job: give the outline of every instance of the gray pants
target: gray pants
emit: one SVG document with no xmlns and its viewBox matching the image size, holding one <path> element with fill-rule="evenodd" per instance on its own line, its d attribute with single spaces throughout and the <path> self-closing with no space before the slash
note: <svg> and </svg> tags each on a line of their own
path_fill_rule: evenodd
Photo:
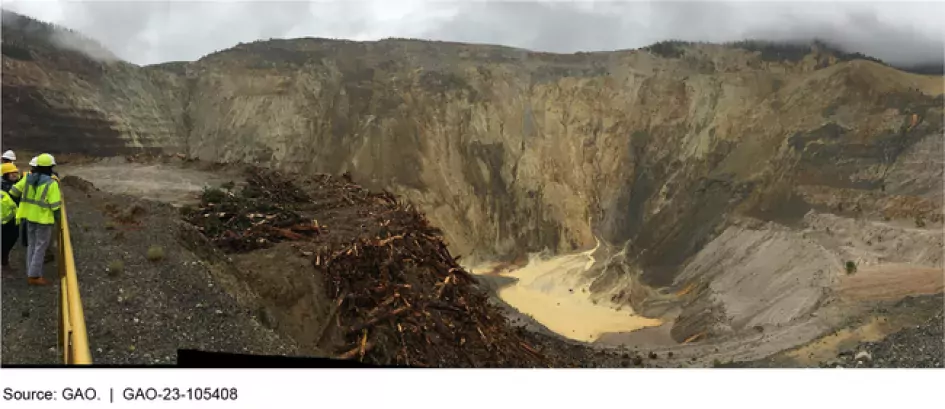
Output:
<svg viewBox="0 0 945 409">
<path fill-rule="evenodd" d="M 26 228 L 28 241 L 27 254 L 27 273 L 30 278 L 38 278 L 43 276 L 44 255 L 51 242 L 53 229 L 55 225 L 47 225 L 35 223 L 24 220 L 21 222 L 27 224 Z"/>
</svg>

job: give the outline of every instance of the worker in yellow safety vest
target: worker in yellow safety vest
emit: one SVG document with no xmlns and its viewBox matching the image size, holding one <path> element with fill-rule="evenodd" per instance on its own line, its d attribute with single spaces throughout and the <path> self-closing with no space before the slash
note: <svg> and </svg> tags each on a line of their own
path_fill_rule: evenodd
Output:
<svg viewBox="0 0 945 409">
<path fill-rule="evenodd" d="M 54 157 L 49 154 L 45 153 L 37 156 L 35 169 L 12 188 L 11 195 L 20 197 L 20 204 L 17 209 L 16 220 L 26 225 L 27 257 L 27 268 L 28 282 L 32 285 L 46 285 L 50 282 L 42 278 L 45 253 L 52 239 L 54 227 L 56 223 L 60 218 L 62 199 L 58 180 L 54 179 L 52 168 L 56 165 Z"/>
<path fill-rule="evenodd" d="M 10 252 L 14 247 L 19 235 L 19 229 L 17 225 L 16 215 L 18 202 L 8 192 L 19 179 L 19 172 L 14 163 L 2 163 L 2 190 L 0 190 L 0 194 L 2 194 L 2 203 L 0 203 L 0 210 L 2 210 L 2 244 L 2 268 L 4 276 L 12 272 L 9 262 L 9 256 Z"/>
<path fill-rule="evenodd" d="M 20 227 L 20 235 L 22 245 L 24 248 L 28 248 L 27 224 L 21 222 Z M 56 241 L 52 241 L 46 249 L 44 259 L 45 262 L 51 262 L 55 258 L 53 254 Z M 22 177 L 24 179 L 32 173 L 37 167 L 37 157 L 33 157 L 28 164 L 30 166 L 30 170 L 26 171 Z M 52 179 L 56 181 L 60 181 L 58 173 L 54 170 L 52 173 Z"/>
</svg>

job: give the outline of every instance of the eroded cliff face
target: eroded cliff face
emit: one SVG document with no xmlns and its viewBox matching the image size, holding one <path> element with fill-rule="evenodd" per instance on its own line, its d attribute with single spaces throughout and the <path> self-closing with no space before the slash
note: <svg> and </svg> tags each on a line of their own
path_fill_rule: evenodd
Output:
<svg viewBox="0 0 945 409">
<path fill-rule="evenodd" d="M 926 175 L 910 195 L 936 190 L 941 168 L 896 172 L 917 161 L 899 160 L 901 155 L 921 155 L 920 141 L 934 139 L 942 133 L 942 81 L 903 73 L 865 60 L 830 64 L 829 57 L 814 52 L 798 63 L 768 63 L 743 50 L 712 46 L 687 47 L 680 58 L 664 58 L 645 51 L 567 55 L 538 54 L 498 47 L 407 41 L 361 43 L 314 40 L 297 40 L 245 45 L 207 57 L 187 69 L 195 79 L 187 107 L 192 123 L 186 144 L 189 154 L 203 159 L 252 162 L 307 172 L 351 172 L 357 180 L 401 194 L 420 204 L 446 232 L 455 252 L 480 258 L 515 257 L 545 248 L 561 253 L 593 247 L 595 235 L 618 247 L 626 244 L 647 285 L 669 285 L 679 267 L 724 228 L 727 215 L 738 212 L 784 222 L 800 218 L 811 205 L 799 193 L 814 188 L 879 191 L 888 183 L 890 193 Z"/>
<path fill-rule="evenodd" d="M 57 39 L 65 35 L 78 35 L 4 10 L 2 25 L 2 70 L 3 146 L 39 151 L 84 153 L 103 156 L 139 151 L 143 149 L 180 149 L 183 116 L 178 95 L 184 88 L 180 83 L 181 77 L 148 67 L 141 67 L 115 60 L 100 62 L 79 51 L 64 49 Z M 97 55 L 109 54 L 104 50 Z"/>
<path fill-rule="evenodd" d="M 815 48 L 803 59 L 778 62 L 743 49 L 713 45 L 677 46 L 674 53 L 660 55 L 648 50 L 558 55 L 491 46 L 400 40 L 365 43 L 314 39 L 281 40 L 241 45 L 194 62 L 145 67 L 85 60 L 79 69 L 43 51 L 11 56 L 5 38 L 3 62 L 4 146 L 109 155 L 142 148 L 160 149 L 210 161 L 248 162 L 301 172 L 351 173 L 355 180 L 370 187 L 388 189 L 419 204 L 445 233 L 452 250 L 468 260 L 513 259 L 545 248 L 561 253 L 594 247 L 596 236 L 622 252 L 631 268 L 609 269 L 598 278 L 597 290 L 610 293 L 625 274 L 637 274 L 645 287 L 673 286 L 684 264 L 728 227 L 736 214 L 791 226 L 812 209 L 941 222 L 943 78 L 909 74 L 869 61 L 842 61 Z"/>
</svg>

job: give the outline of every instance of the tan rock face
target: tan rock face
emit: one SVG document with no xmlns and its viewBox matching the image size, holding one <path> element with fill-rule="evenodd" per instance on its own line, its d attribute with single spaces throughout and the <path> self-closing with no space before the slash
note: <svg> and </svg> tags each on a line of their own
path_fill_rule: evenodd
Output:
<svg viewBox="0 0 945 409">
<path fill-rule="evenodd" d="M 617 247 L 627 246 L 627 259 L 640 268 L 646 285 L 670 286 L 683 264 L 726 228 L 731 214 L 743 214 L 788 224 L 842 192 L 861 191 L 882 197 L 897 195 L 941 202 L 942 78 L 912 75 L 867 61 L 838 62 L 816 52 L 797 62 L 764 61 L 756 52 L 711 45 L 682 47 L 677 57 L 665 58 L 645 50 L 557 55 L 490 46 L 399 40 L 368 43 L 306 39 L 246 44 L 192 62 L 140 67 L 122 63 L 92 64 L 82 72 L 39 51 L 29 58 L 3 56 L 4 146 L 110 155 L 143 148 L 182 152 L 202 160 L 252 163 L 303 172 L 351 173 L 356 181 L 372 187 L 389 189 L 419 204 L 445 232 L 454 252 L 472 260 L 511 259 L 545 248 L 561 253 L 593 247 L 596 236 Z M 873 210 L 889 211 L 896 199 Z"/>
</svg>

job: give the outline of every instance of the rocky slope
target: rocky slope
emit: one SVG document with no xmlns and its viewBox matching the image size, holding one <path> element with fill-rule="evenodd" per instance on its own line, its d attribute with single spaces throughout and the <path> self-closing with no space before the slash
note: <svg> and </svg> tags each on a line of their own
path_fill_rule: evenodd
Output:
<svg viewBox="0 0 945 409">
<path fill-rule="evenodd" d="M 943 307 L 943 295 L 939 294 L 904 298 L 899 301 L 877 305 L 872 311 L 872 316 L 864 320 L 855 319 L 848 322 L 814 342 L 801 348 L 791 350 L 761 360 L 737 363 L 718 361 L 714 365 L 725 367 L 810 367 L 833 368 L 941 368 L 945 363 L 945 343 Z"/>
<path fill-rule="evenodd" d="M 492 46 L 391 39 L 372 43 L 315 39 L 275 40 L 239 45 L 192 62 L 140 67 L 122 62 L 98 62 L 78 53 L 61 53 L 39 33 L 22 28 L 37 23 L 22 19 L 3 27 L 4 146 L 105 155 L 144 149 L 178 152 L 203 160 L 253 163 L 290 171 L 350 174 L 366 187 L 387 189 L 418 204 L 443 231 L 452 251 L 470 261 L 511 260 L 545 248 L 561 254 L 593 247 L 599 237 L 610 262 L 595 270 L 593 291 L 648 314 L 683 313 L 674 337 L 678 340 L 712 332 L 702 311 L 716 311 L 727 330 L 794 321 L 825 299 L 816 293 L 843 271 L 842 242 L 820 258 L 817 243 L 802 244 L 794 230 L 812 227 L 811 214 L 888 221 L 941 232 L 943 159 L 943 77 L 909 74 L 873 61 L 853 59 L 815 44 L 802 49 L 667 43 L 641 50 L 563 55 Z M 699 271 L 699 251 L 713 245 L 730 266 L 732 245 L 761 262 L 765 260 L 741 223 L 765 225 L 756 238 L 773 252 L 782 244 L 813 264 L 794 278 L 806 281 L 791 312 L 738 314 L 753 308 L 751 303 L 720 299 L 712 271 Z M 782 257 L 763 266 L 773 272 L 789 269 L 795 258 Z M 942 268 L 940 260 L 920 259 L 927 267 Z"/>
<path fill-rule="evenodd" d="M 862 344 L 860 352 L 843 354 L 839 363 L 834 363 L 836 367 L 917 368 L 945 368 L 945 354 L 943 350 L 945 335 L 943 328 L 945 317 L 940 313 L 924 324 L 898 332 L 879 342 Z"/>
<path fill-rule="evenodd" d="M 180 142 L 182 113 L 166 102 L 176 96 L 177 78 L 155 69 L 143 68 L 116 60 L 106 63 L 91 59 L 88 54 L 64 47 L 63 37 L 75 38 L 76 33 L 65 33 L 60 29 L 4 10 L 2 27 L 3 53 L 2 99 L 4 116 L 3 139 L 5 145 L 31 151 L 48 150 L 59 153 L 86 153 L 105 156 L 151 148 L 178 149 Z"/>
</svg>

